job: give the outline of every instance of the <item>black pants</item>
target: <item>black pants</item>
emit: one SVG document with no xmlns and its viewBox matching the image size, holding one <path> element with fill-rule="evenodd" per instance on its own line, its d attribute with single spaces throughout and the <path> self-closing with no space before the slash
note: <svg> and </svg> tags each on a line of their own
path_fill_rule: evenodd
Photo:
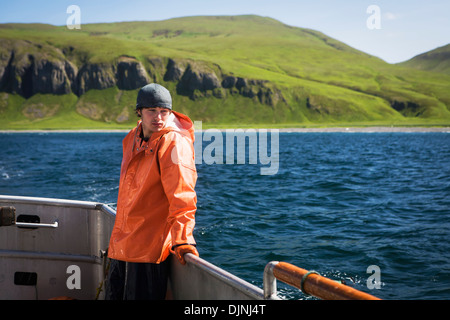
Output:
<svg viewBox="0 0 450 320">
<path fill-rule="evenodd" d="M 137 263 L 127 262 L 111 259 L 111 262 L 106 283 L 105 300 L 161 300 L 165 299 L 167 288 L 169 269 L 169 258 L 160 264 L 146 263 Z"/>
</svg>

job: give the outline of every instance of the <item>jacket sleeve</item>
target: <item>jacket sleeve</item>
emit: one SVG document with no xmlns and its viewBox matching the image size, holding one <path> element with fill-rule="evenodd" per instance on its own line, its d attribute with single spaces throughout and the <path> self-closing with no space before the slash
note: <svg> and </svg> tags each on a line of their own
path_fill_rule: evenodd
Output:
<svg viewBox="0 0 450 320">
<path fill-rule="evenodd" d="M 195 224 L 195 216 L 197 199 L 195 189 L 197 174 L 195 166 L 193 143 L 188 139 L 177 133 L 169 133 L 165 138 L 165 147 L 161 148 L 160 161 L 161 179 L 165 193 L 169 202 L 169 214 L 167 222 L 170 228 L 172 242 L 172 246 L 183 244 L 190 244 L 195 245 L 195 240 L 193 236 L 193 232 Z"/>
</svg>

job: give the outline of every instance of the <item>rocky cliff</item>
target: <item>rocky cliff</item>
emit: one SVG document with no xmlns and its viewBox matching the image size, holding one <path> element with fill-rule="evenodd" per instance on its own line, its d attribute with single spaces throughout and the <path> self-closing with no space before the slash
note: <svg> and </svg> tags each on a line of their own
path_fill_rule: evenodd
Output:
<svg viewBox="0 0 450 320">
<path fill-rule="evenodd" d="M 28 98 L 38 93 L 45 94 L 64 94 L 73 93 L 80 97 L 90 89 L 104 89 L 116 86 L 122 90 L 131 90 L 139 88 L 148 83 L 162 79 L 166 81 L 176 82 L 177 94 L 188 96 L 194 100 L 200 97 L 211 96 L 223 98 L 228 94 L 239 94 L 245 97 L 256 99 L 261 103 L 273 106 L 284 99 L 280 91 L 266 81 L 247 79 L 222 73 L 220 66 L 200 61 L 174 59 L 163 57 L 153 57 L 145 61 L 140 61 L 134 57 L 126 56 L 119 56 L 112 62 L 76 62 L 71 60 L 72 53 L 49 45 L 22 40 L 1 40 L 2 46 L 0 53 L 0 92 L 15 93 Z"/>
<path fill-rule="evenodd" d="M 0 57 L 0 90 L 5 92 L 16 93 L 28 98 L 36 93 L 67 94 L 72 92 L 79 96 L 91 89 L 103 89 L 115 86 L 124 89 L 134 89 L 145 84 L 150 80 L 147 73 L 140 62 L 130 57 L 118 57 L 114 63 L 86 63 L 78 66 L 67 58 L 63 51 L 52 46 L 39 44 L 21 40 L 14 41 L 2 40 L 2 51 Z"/>
</svg>

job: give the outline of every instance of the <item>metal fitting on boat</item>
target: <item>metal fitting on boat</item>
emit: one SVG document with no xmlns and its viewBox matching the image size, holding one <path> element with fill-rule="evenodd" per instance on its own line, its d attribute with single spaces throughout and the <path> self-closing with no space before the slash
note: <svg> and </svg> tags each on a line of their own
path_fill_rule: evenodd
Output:
<svg viewBox="0 0 450 320">
<path fill-rule="evenodd" d="M 4 207 L 0 207 L 0 226 L 9 226 L 15 224 L 15 215 L 16 211 L 15 207 L 10 206 L 6 206 Z"/>
</svg>

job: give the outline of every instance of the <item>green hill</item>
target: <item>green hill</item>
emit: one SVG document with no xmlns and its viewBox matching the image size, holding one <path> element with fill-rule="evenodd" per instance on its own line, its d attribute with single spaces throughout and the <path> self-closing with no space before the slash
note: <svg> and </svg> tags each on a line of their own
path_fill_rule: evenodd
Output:
<svg viewBox="0 0 450 320">
<path fill-rule="evenodd" d="M 148 82 L 157 82 L 169 88 L 173 94 L 174 108 L 189 115 L 191 119 L 203 121 L 203 127 L 249 126 L 280 127 L 347 125 L 448 125 L 450 121 L 450 74 L 426 71 L 402 65 L 392 65 L 348 46 L 317 31 L 288 26 L 272 19 L 256 16 L 221 16 L 217 17 L 187 17 L 154 22 L 131 22 L 82 25 L 81 30 L 70 30 L 65 27 L 37 24 L 0 24 L 0 127 L 7 129 L 127 128 L 135 124 L 134 108 L 137 89 Z"/>
<path fill-rule="evenodd" d="M 450 75 L 450 44 L 442 47 L 440 47 L 425 53 L 418 55 L 407 61 L 400 63 L 400 65 L 417 69 L 422 70 L 444 73 L 445 74 Z"/>
</svg>

